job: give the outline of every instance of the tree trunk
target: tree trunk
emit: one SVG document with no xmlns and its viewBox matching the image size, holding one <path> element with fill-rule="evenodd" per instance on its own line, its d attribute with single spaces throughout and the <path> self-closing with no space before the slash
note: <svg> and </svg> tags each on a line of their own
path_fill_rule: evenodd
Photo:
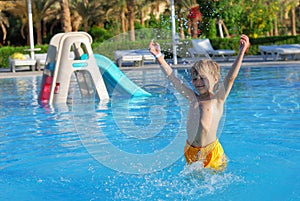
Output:
<svg viewBox="0 0 300 201">
<path fill-rule="evenodd" d="M 126 21 L 126 17 L 124 12 L 122 12 L 121 15 L 121 21 L 122 33 L 125 33 L 127 30 Z"/>
<path fill-rule="evenodd" d="M 279 35 L 278 28 L 278 21 L 275 17 L 274 22 L 274 36 L 278 36 Z"/>
<path fill-rule="evenodd" d="M 193 34 L 191 34 L 194 39 L 198 38 L 198 19 L 194 19 L 196 18 L 192 19 L 192 31 L 191 29 L 192 33 Z"/>
<path fill-rule="evenodd" d="M 58 21 L 54 21 L 51 25 L 50 30 L 50 35 L 53 35 L 54 34 L 54 30 L 58 23 Z"/>
<path fill-rule="evenodd" d="M 140 15 L 141 21 L 140 19 L 141 23 L 141 26 L 144 27 L 145 26 L 144 17 L 144 13 L 142 8 L 141 10 L 140 13 L 141 11 Z"/>
<path fill-rule="evenodd" d="M 134 12 L 135 0 L 127 0 L 126 2 L 127 4 L 129 24 L 129 30 L 130 28 L 129 33 L 130 41 L 135 41 L 135 32 L 134 28 L 135 14 Z"/>
<path fill-rule="evenodd" d="M 292 35 L 295 35 L 293 36 L 297 35 L 296 30 L 296 20 L 295 7 L 292 7 L 291 12 L 291 21 Z"/>
<path fill-rule="evenodd" d="M 47 26 L 45 22 L 43 22 L 43 32 L 42 36 L 43 34 L 43 39 L 46 39 L 47 37 Z"/>
<path fill-rule="evenodd" d="M 41 45 L 42 43 L 42 31 L 41 24 L 41 20 L 37 20 L 36 22 L 36 26 L 37 40 L 37 45 Z"/>
<path fill-rule="evenodd" d="M 229 38 L 230 38 L 230 35 L 226 25 L 225 24 L 223 20 L 222 22 L 222 26 L 226 34 L 226 37 Z"/>
<path fill-rule="evenodd" d="M 88 24 L 88 20 L 86 20 L 88 19 L 84 20 L 84 31 L 87 32 L 88 32 L 89 27 Z"/>
<path fill-rule="evenodd" d="M 191 20 L 189 18 L 187 25 L 188 25 L 187 28 L 187 33 L 191 34 L 189 35 L 192 36 L 191 31 Z"/>
<path fill-rule="evenodd" d="M 179 33 L 180 39 L 184 40 L 185 38 L 184 27 L 183 23 L 185 22 L 183 22 L 181 14 L 179 12 L 178 16 L 179 22 Z"/>
<path fill-rule="evenodd" d="M 5 44 L 6 42 L 7 31 L 6 28 L 3 23 L 0 23 L 1 28 L 3 33 L 2 43 Z"/>
<path fill-rule="evenodd" d="M 61 9 L 62 11 L 61 16 L 62 28 L 64 32 L 71 32 L 72 30 L 71 22 L 71 18 L 69 6 L 69 0 L 61 0 Z"/>
</svg>

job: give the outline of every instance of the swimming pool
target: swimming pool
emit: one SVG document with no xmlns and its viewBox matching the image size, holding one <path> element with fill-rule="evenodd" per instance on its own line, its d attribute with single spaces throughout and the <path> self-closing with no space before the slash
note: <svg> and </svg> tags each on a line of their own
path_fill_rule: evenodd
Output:
<svg viewBox="0 0 300 201">
<path fill-rule="evenodd" d="M 71 105 L 57 105 L 53 108 L 43 108 L 38 105 L 37 99 L 41 77 L 37 76 L 20 78 L 0 79 L 0 156 L 0 200 L 7 200 L 213 200 L 300 200 L 300 178 L 299 174 L 300 156 L 300 131 L 299 127 L 300 117 L 300 66 L 289 67 L 269 67 L 265 68 L 247 67 L 242 68 L 226 104 L 225 112 L 219 133 L 220 140 L 229 159 L 228 168 L 222 173 L 214 173 L 201 169 L 196 165 L 186 166 L 183 151 L 186 138 L 185 126 L 187 103 L 172 87 L 159 70 L 142 70 L 126 71 L 126 74 L 138 84 L 152 93 L 153 97 L 128 99 L 113 91 L 111 101 L 107 103 L 94 103 L 94 100 L 77 100 L 76 91 Z M 178 75 L 188 83 L 189 76 L 186 70 L 179 70 Z M 222 68 L 222 75 L 226 74 L 227 68 Z"/>
</svg>

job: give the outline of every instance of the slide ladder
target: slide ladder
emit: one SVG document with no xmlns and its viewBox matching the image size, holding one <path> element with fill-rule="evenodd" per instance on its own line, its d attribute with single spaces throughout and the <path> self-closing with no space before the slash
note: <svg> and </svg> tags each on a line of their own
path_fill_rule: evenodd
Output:
<svg viewBox="0 0 300 201">
<path fill-rule="evenodd" d="M 96 94 L 100 100 L 110 99 L 103 78 L 95 60 L 91 46 L 92 42 L 92 39 L 90 35 L 84 32 L 70 32 L 68 33 L 63 33 L 57 34 L 51 39 L 47 54 L 46 64 L 44 69 L 42 83 L 39 98 L 40 103 L 52 105 L 54 103 L 67 102 L 70 84 L 73 75 L 75 76 L 80 90 L 81 96 L 90 97 Z M 80 58 L 83 54 L 87 55 L 84 59 Z"/>
</svg>

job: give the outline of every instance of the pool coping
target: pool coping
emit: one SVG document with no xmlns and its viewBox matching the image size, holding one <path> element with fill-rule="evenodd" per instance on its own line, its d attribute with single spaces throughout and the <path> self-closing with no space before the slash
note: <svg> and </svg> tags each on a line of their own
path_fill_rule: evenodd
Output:
<svg viewBox="0 0 300 201">
<path fill-rule="evenodd" d="M 300 60 L 293 60 L 281 61 L 283 60 L 278 61 L 270 60 L 264 61 L 262 57 L 257 55 L 253 56 L 254 55 L 248 55 L 250 56 L 245 56 L 242 65 L 242 67 L 272 67 L 280 65 L 280 67 L 296 66 L 300 66 Z M 41 76 L 43 72 L 44 71 L 19 71 L 15 73 L 9 72 L 8 68 L 2 69 L 0 67 L 0 79 L 5 78 L 25 77 L 34 76 Z M 150 64 L 146 64 L 143 66 L 134 67 L 132 66 L 123 67 L 119 68 L 123 71 L 134 70 L 146 70 L 159 69 L 159 65 L 156 63 L 152 63 Z M 177 69 L 185 69 L 190 68 L 195 60 L 189 59 L 184 59 L 183 61 L 176 65 L 172 65 L 172 68 Z M 222 67 L 229 67 L 233 64 L 235 57 L 231 57 L 228 61 L 224 61 L 219 59 L 215 59 L 218 64 Z M 173 60 L 168 61 L 171 63 L 172 61 Z"/>
</svg>

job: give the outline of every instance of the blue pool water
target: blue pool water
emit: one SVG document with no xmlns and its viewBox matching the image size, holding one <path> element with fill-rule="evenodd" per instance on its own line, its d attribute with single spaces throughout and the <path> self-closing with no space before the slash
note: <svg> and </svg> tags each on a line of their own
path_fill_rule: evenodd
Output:
<svg viewBox="0 0 300 201">
<path fill-rule="evenodd" d="M 78 100 L 76 89 L 70 105 L 57 105 L 53 108 L 44 108 L 39 106 L 37 101 L 41 76 L 6 79 L 0 79 L 0 200 L 227 200 L 300 200 L 300 178 L 299 174 L 300 156 L 300 67 L 242 68 L 228 99 L 218 136 L 229 159 L 228 167 L 223 173 L 216 173 L 203 169 L 197 163 L 186 167 L 183 151 L 186 138 L 185 126 L 187 107 L 187 102 L 172 87 L 159 70 L 129 71 L 125 73 L 139 85 L 151 92 L 153 96 L 149 98 L 126 99 L 115 91 L 111 91 L 112 99 L 107 103 L 96 103 L 92 100 Z M 188 85 L 189 75 L 185 70 L 179 70 L 178 74 Z M 228 69 L 222 68 L 222 76 Z"/>
</svg>

